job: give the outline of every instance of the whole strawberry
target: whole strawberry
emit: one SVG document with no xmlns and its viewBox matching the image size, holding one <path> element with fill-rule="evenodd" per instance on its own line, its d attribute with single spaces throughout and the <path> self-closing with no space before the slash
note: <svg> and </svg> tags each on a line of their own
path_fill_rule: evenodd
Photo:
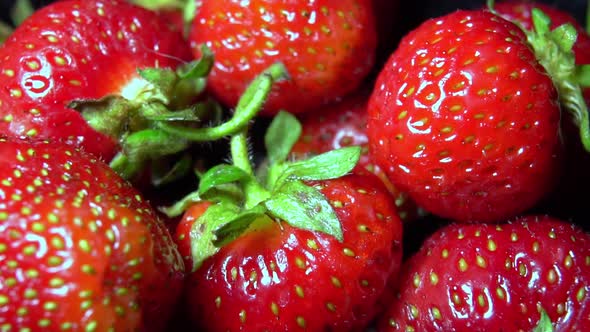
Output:
<svg viewBox="0 0 590 332">
<path fill-rule="evenodd" d="M 407 262 L 401 275 L 399 293 L 379 322 L 378 331 L 532 331 L 535 326 L 544 327 L 536 331 L 587 331 L 590 327 L 590 299 L 589 295 L 590 267 L 588 260 L 590 253 L 590 235 L 573 225 L 547 216 L 528 216 L 501 225 L 479 224 L 452 224 L 441 229 L 427 240 L 418 253 Z M 541 319 L 543 314 L 547 315 L 550 320 Z"/>
<path fill-rule="evenodd" d="M 350 175 L 338 179 L 309 183 L 320 191 L 332 205 L 342 228 L 343 240 L 339 241 L 333 236 L 292 226 L 290 219 L 278 222 L 266 217 L 259 218 L 241 235 L 207 259 L 188 277 L 187 292 L 190 316 L 202 331 L 263 331 L 289 331 L 299 329 L 318 331 L 326 329 L 342 331 L 361 330 L 368 324 L 375 314 L 377 299 L 384 289 L 390 275 L 397 275 L 401 259 L 401 223 L 389 194 L 377 178 L 372 175 Z M 194 215 L 195 210 L 189 210 L 179 228 L 178 237 L 182 239 L 191 239 L 190 231 L 206 209 L 196 209 L 200 214 Z M 191 256 L 190 250 L 180 254 Z"/>
<path fill-rule="evenodd" d="M 196 55 L 200 54 L 198 47 L 204 43 L 213 51 L 216 61 L 208 81 L 208 89 L 227 106 L 234 107 L 246 86 L 257 74 L 276 61 L 283 62 L 291 76 L 289 80 L 277 84 L 269 97 L 261 114 L 272 115 L 281 110 L 297 113 L 318 110 L 326 103 L 333 101 L 357 88 L 372 68 L 374 62 L 376 43 L 376 24 L 373 17 L 372 0 L 269 1 L 261 0 L 246 1 L 234 0 L 204 0 L 194 19 L 190 38 Z"/>
<path fill-rule="evenodd" d="M 350 174 L 360 156 L 360 146 L 344 147 L 301 160 L 289 161 L 291 149 L 300 136 L 302 126 L 293 115 L 281 111 L 272 121 L 264 137 L 269 163 L 268 168 L 255 176 L 249 157 L 246 128 L 231 138 L 231 164 L 222 164 L 209 169 L 201 176 L 198 190 L 164 212 L 171 214 L 184 214 L 175 234 L 189 273 L 186 295 L 189 315 L 199 331 L 289 331 L 298 329 L 347 331 L 364 329 L 381 308 L 378 301 L 388 282 L 395 279 L 401 263 L 402 225 L 389 192 L 380 179 L 372 173 Z M 262 74 L 248 89 L 235 112 L 239 114 L 245 110 L 259 107 L 256 100 L 266 98 L 275 79 L 273 75 Z"/>
<path fill-rule="evenodd" d="M 0 262 L 0 326 L 3 331 L 57 331 L 61 330 L 84 331 L 163 331 L 180 294 L 184 275 L 184 264 L 168 232 L 150 207 L 132 187 L 118 176 L 105 164 L 88 154 L 66 145 L 47 142 L 0 138 Z"/>
<path fill-rule="evenodd" d="M 389 180 L 380 168 L 374 164 L 368 152 L 367 123 L 367 110 L 368 94 L 365 90 L 348 96 L 340 101 L 325 107 L 319 115 L 314 113 L 303 114 L 301 118 L 302 124 L 302 132 L 300 138 L 293 147 L 291 153 L 294 159 L 305 158 L 348 146 L 360 146 L 362 153 L 353 173 L 373 173 L 382 179 L 394 198 L 400 218 L 406 222 L 416 219 L 422 212 L 408 197 L 406 193 L 400 192 Z"/>
<path fill-rule="evenodd" d="M 138 163 L 150 158 L 156 152 L 162 154 L 178 151 L 184 147 L 182 139 L 168 140 L 167 145 L 163 143 L 162 133 L 155 130 L 154 117 L 166 115 L 174 107 L 181 107 L 190 101 L 195 91 L 173 71 L 193 58 L 181 32 L 174 29 L 155 13 L 120 0 L 67 0 L 50 4 L 32 14 L 15 30 L 0 49 L 0 72 L 4 88 L 0 90 L 0 133 L 7 136 L 59 140 L 78 146 L 109 163 L 118 152 L 139 160 L 131 160 Z"/>
<path fill-rule="evenodd" d="M 558 164 L 560 111 L 557 92 L 552 80 L 538 61 L 523 32 L 515 25 L 487 11 L 458 11 L 439 18 L 428 20 L 405 37 L 380 73 L 369 103 L 368 133 L 370 150 L 376 162 L 386 173 L 391 181 L 423 208 L 442 217 L 463 221 L 499 221 L 519 213 L 532 206 L 552 188 Z"/>
</svg>

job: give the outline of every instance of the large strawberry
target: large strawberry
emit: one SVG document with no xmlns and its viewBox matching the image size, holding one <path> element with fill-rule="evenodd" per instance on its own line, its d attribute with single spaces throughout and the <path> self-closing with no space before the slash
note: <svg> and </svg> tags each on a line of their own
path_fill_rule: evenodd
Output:
<svg viewBox="0 0 590 332">
<path fill-rule="evenodd" d="M 209 78 L 208 85 L 210 91 L 229 107 L 234 107 L 239 97 L 253 77 L 274 62 L 282 61 L 288 69 L 291 79 L 278 84 L 273 90 L 261 114 L 276 114 L 280 109 L 295 113 L 317 110 L 325 103 L 332 101 L 357 88 L 372 68 L 374 62 L 376 42 L 375 23 L 373 16 L 371 0 L 268 1 L 262 0 L 245 1 L 233 0 L 207 0 L 202 2 L 194 20 L 190 39 L 196 54 L 200 54 L 198 46 L 204 44 L 213 50 L 216 62 Z"/>
<path fill-rule="evenodd" d="M 514 24 L 488 11 L 457 11 L 442 17 L 428 20 L 405 37 L 379 75 L 369 105 L 368 133 L 371 153 L 393 183 L 425 209 L 442 217 L 465 221 L 499 221 L 521 212 L 537 203 L 552 187 L 558 165 L 560 111 L 557 90 L 547 72 L 537 59 L 523 32 Z M 543 33 L 532 33 L 548 56 L 557 56 L 559 47 Z M 573 68 L 573 59 L 568 58 L 570 67 L 558 65 L 561 58 L 546 58 L 557 62 L 547 64 L 548 70 L 565 75 L 565 68 Z M 576 101 L 584 105 L 579 88 Z M 567 91 L 560 89 L 564 98 L 568 97 Z"/>
<path fill-rule="evenodd" d="M 389 193 L 381 180 L 371 173 L 349 175 L 360 155 L 360 147 L 345 147 L 303 160 L 287 161 L 292 146 L 299 137 L 301 126 L 292 115 L 280 112 L 273 121 L 265 137 L 270 163 L 263 183 L 254 178 L 247 151 L 246 132 L 233 136 L 231 141 L 233 165 L 220 165 L 212 168 L 201 177 L 199 190 L 173 208 L 188 206 L 177 232 L 179 247 L 189 269 L 187 296 L 189 315 L 200 331 L 288 331 L 304 328 L 311 331 L 330 330 L 359 330 L 365 327 L 378 310 L 378 300 L 392 276 L 396 276 L 401 262 L 401 222 Z M 252 91 L 260 94 L 269 92 L 270 88 L 261 89 L 255 84 Z"/>
<path fill-rule="evenodd" d="M 539 331 L 586 331 L 590 329 L 590 235 L 570 224 L 550 217 L 539 217 L 529 216 L 501 225 L 479 224 L 452 224 L 440 230 L 426 241 L 418 253 L 407 262 L 401 276 L 399 293 L 379 323 L 379 331 L 532 331 L 535 326 L 544 326 Z M 540 319 L 544 311 L 550 320 Z"/>
<path fill-rule="evenodd" d="M 422 213 L 405 193 L 399 191 L 387 178 L 380 168 L 374 164 L 368 152 L 367 123 L 367 112 L 368 92 L 363 91 L 347 96 L 338 102 L 325 107 L 319 115 L 314 113 L 303 114 L 301 118 L 302 124 L 302 131 L 301 136 L 292 149 L 292 156 L 296 159 L 305 158 L 348 146 L 360 146 L 362 154 L 353 172 L 358 173 L 372 172 L 381 178 L 393 196 L 400 216 L 405 221 L 410 221 L 416 218 Z"/>
<path fill-rule="evenodd" d="M 164 139 L 166 134 L 158 130 L 156 120 L 166 121 L 171 110 L 182 109 L 191 103 L 199 88 L 188 76 L 196 66 L 184 66 L 192 57 L 188 44 L 180 32 L 173 29 L 154 12 L 117 0 L 67 0 L 51 4 L 35 12 L 20 25 L 0 49 L 0 73 L 4 87 L 0 92 L 0 134 L 21 137 L 59 139 L 78 146 L 108 162 L 119 152 L 136 163 L 182 150 L 186 144 L 182 138 Z M 118 171 L 126 173 L 126 159 L 119 158 Z M 175 115 L 182 120 L 191 117 Z"/>
<path fill-rule="evenodd" d="M 0 138 L 0 299 L 0 326 L 3 331 L 56 331 L 61 330 L 84 331 L 163 331 L 181 291 L 184 275 L 184 264 L 166 228 L 136 190 L 118 176 L 108 166 L 94 157 L 70 146 L 42 141 L 33 142 L 24 140 Z"/>
</svg>

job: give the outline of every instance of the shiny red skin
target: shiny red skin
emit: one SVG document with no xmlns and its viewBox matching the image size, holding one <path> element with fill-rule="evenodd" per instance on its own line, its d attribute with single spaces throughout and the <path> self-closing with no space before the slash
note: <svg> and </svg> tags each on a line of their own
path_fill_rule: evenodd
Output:
<svg viewBox="0 0 590 332">
<path fill-rule="evenodd" d="M 125 87 L 138 76 L 137 69 L 152 67 L 174 67 L 192 58 L 188 44 L 183 39 L 181 32 L 174 30 L 155 13 L 123 1 L 113 0 L 67 0 L 48 5 L 37 11 L 19 26 L 0 49 L 0 71 L 3 87 L 0 91 L 0 127 L 0 134 L 12 136 L 59 139 L 80 147 L 109 162 L 119 149 L 117 141 L 91 128 L 77 111 L 65 107 L 70 101 L 84 99 L 97 99 L 110 95 L 120 95 Z"/>
<path fill-rule="evenodd" d="M 506 19 L 519 24 L 524 28 L 528 30 L 533 30 L 533 25 L 531 12 L 533 8 L 537 8 L 543 11 L 551 20 L 551 28 L 555 28 L 563 24 L 567 23 L 572 25 L 576 28 L 578 35 L 576 42 L 573 47 L 573 51 L 576 57 L 576 64 L 590 64 L 590 37 L 583 26 L 568 12 L 559 9 L 550 5 L 538 2 L 530 1 L 516 1 L 512 2 L 499 2 L 494 5 L 494 10 L 500 15 Z"/>
<path fill-rule="evenodd" d="M 380 318 L 378 331 L 470 331 L 532 331 L 540 319 L 537 305 L 545 310 L 554 324 L 554 331 L 588 331 L 590 327 L 590 299 L 589 295 L 590 269 L 588 262 L 590 251 L 590 235 L 573 225 L 547 216 L 527 216 L 502 225 L 480 224 L 452 224 L 441 229 L 427 240 L 419 251 L 404 266 L 400 281 L 400 292 L 385 314 Z"/>
<path fill-rule="evenodd" d="M 260 114 L 270 116 L 283 109 L 292 113 L 310 112 L 321 109 L 322 105 L 335 100 L 356 89 L 373 67 L 377 40 L 376 29 L 371 0 L 330 0 L 278 1 L 256 0 L 247 1 L 233 0 L 211 0 L 203 2 L 193 22 L 190 38 L 195 56 L 199 55 L 199 45 L 206 44 L 214 51 L 216 62 L 208 81 L 210 91 L 227 106 L 233 108 L 246 87 L 255 76 L 277 61 L 284 62 L 291 79 L 276 84 Z"/>
<path fill-rule="evenodd" d="M 389 180 L 380 168 L 374 164 L 368 152 L 367 123 L 367 114 L 368 92 L 364 91 L 347 96 L 338 102 L 325 107 L 320 114 L 303 114 L 300 119 L 302 124 L 302 133 L 300 138 L 293 147 L 291 155 L 296 159 L 301 159 L 348 146 L 362 146 L 362 153 L 353 173 L 372 173 L 381 178 L 393 197 L 401 219 L 406 222 L 416 219 L 421 213 L 418 208 L 409 198 L 406 194 L 398 190 Z"/>
<path fill-rule="evenodd" d="M 63 144 L 17 140 L 0 139 L 0 261 L 0 323 L 3 330 L 60 331 L 63 324 L 69 324 L 71 331 L 107 331 L 112 328 L 117 331 L 164 331 L 182 289 L 184 278 L 184 265 L 180 255 L 163 223 L 157 218 L 154 211 L 130 184 L 122 180 L 105 164 L 90 155 Z"/>
<path fill-rule="evenodd" d="M 527 44 L 525 36 L 517 26 L 486 11 L 457 11 L 442 17 L 428 20 L 404 38 L 379 75 L 368 108 L 368 132 L 370 152 L 377 163 L 400 190 L 407 192 L 418 205 L 438 216 L 460 221 L 501 221 L 520 213 L 534 205 L 551 190 L 559 164 L 558 155 L 560 151 L 559 130 L 560 111 L 558 106 L 556 89 Z"/>
<path fill-rule="evenodd" d="M 336 331 L 363 330 L 375 314 L 377 299 L 382 292 L 389 277 L 398 273 L 401 262 L 401 222 L 387 191 L 381 182 L 374 176 L 349 175 L 342 178 L 314 183 L 331 202 L 340 202 L 333 207 L 342 224 L 344 241 L 340 242 L 333 237 L 322 233 L 294 228 L 287 223 L 263 222 L 245 233 L 205 261 L 199 269 L 188 277 L 187 291 L 190 316 L 201 331 L 294 331 L 303 328 L 310 331 L 332 330 Z"/>
</svg>

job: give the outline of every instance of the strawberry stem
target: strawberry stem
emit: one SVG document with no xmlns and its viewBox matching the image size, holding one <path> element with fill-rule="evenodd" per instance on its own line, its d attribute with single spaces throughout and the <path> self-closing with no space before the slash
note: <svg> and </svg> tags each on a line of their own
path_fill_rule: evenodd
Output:
<svg viewBox="0 0 590 332">
<path fill-rule="evenodd" d="M 241 98 L 231 119 L 216 127 L 200 128 L 194 128 L 177 126 L 162 122 L 156 124 L 162 130 L 166 132 L 185 139 L 198 142 L 213 141 L 237 133 L 253 119 L 262 107 L 270 90 L 273 83 L 278 80 L 287 78 L 287 73 L 284 65 L 279 63 L 271 65 L 263 75 L 259 75 L 246 90 Z"/>
</svg>

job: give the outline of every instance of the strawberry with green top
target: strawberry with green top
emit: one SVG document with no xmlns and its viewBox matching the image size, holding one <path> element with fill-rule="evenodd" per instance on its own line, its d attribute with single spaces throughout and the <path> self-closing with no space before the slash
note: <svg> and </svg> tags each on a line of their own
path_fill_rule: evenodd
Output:
<svg viewBox="0 0 590 332">
<path fill-rule="evenodd" d="M 590 324 L 590 235 L 574 225 L 546 216 L 528 216 L 503 224 L 452 224 L 444 227 L 428 238 L 419 251 L 406 262 L 400 277 L 399 293 L 379 321 L 378 331 L 581 331 L 589 331 Z"/>
<path fill-rule="evenodd" d="M 561 152 L 560 127 L 560 103 L 576 118 L 584 146 L 590 150 L 590 135 L 587 109 L 578 80 L 574 56 L 571 50 L 576 38 L 575 27 L 566 24 L 550 31 L 550 20 L 538 10 L 534 10 L 535 31 L 526 31 L 487 10 L 459 11 L 427 21 L 406 36 L 381 72 L 370 100 L 368 125 L 369 145 L 376 162 L 400 190 L 407 192 L 418 205 L 439 216 L 460 221 L 501 221 L 531 208 L 553 188 L 560 162 L 558 156 Z"/>
<path fill-rule="evenodd" d="M 215 55 L 216 62 L 208 79 L 208 89 L 226 106 L 233 108 L 249 82 L 260 72 L 273 63 L 279 61 L 284 63 L 290 75 L 290 79 L 276 84 L 260 115 L 272 115 L 283 109 L 292 113 L 309 112 L 320 109 L 324 104 L 331 102 L 356 89 L 370 72 L 374 63 L 376 43 L 376 26 L 371 0 L 268 1 L 262 0 L 243 1 L 235 0 L 206 0 L 201 2 L 192 24 L 190 39 L 195 55 L 200 55 L 200 45 L 206 44 Z"/>
<path fill-rule="evenodd" d="M 172 121 L 185 121 L 196 122 L 198 118 L 207 118 L 203 106 L 194 111 L 189 107 L 203 88 L 203 78 L 209 70 L 212 60 L 207 53 L 201 61 L 189 63 L 192 58 L 191 51 L 181 32 L 173 29 L 155 13 L 120 0 L 66 0 L 47 5 L 29 16 L 11 35 L 0 49 L 0 75 L 5 88 L 0 90 L 0 133 L 7 136 L 59 140 L 78 146 L 107 162 L 113 161 L 113 167 L 121 174 L 129 178 L 136 174 L 147 161 L 184 150 L 189 143 L 182 137 L 172 137 L 157 126 Z"/>
<path fill-rule="evenodd" d="M 63 143 L 0 138 L 0 262 L 0 330 L 5 331 L 57 331 L 61 330 L 84 331 L 163 331 L 181 294 L 184 278 L 184 263 L 167 230 L 155 212 L 133 187 L 95 157 Z"/>
<path fill-rule="evenodd" d="M 417 218 L 423 213 L 409 198 L 409 197 L 394 186 L 379 167 L 375 165 L 368 152 L 367 123 L 367 104 L 369 95 L 366 90 L 345 97 L 340 101 L 325 107 L 320 115 L 313 113 L 301 115 L 302 129 L 301 138 L 293 145 L 291 156 L 296 159 L 306 158 L 326 152 L 348 146 L 360 146 L 362 153 L 358 162 L 353 171 L 355 173 L 373 173 L 383 180 L 395 201 L 400 218 L 406 222 Z"/>
<path fill-rule="evenodd" d="M 199 190 L 166 212 L 185 213 L 175 235 L 189 271 L 186 292 L 190 316 L 198 330 L 209 331 L 289 331 L 298 329 L 319 330 L 359 330 L 367 326 L 378 310 L 378 300 L 392 275 L 396 276 L 401 262 L 402 250 L 401 245 L 402 227 L 391 196 L 381 180 L 371 173 L 349 175 L 360 155 L 360 147 L 345 147 L 299 161 L 287 161 L 292 146 L 298 140 L 301 130 L 299 122 L 291 114 L 281 112 L 273 120 L 265 137 L 270 162 L 263 181 L 254 177 L 248 154 L 246 131 L 231 137 L 232 165 L 216 165 L 201 177 Z M 249 88 L 237 109 L 237 113 L 248 107 L 259 108 L 272 87 L 262 85 L 275 80 L 280 71 L 259 77 Z"/>
</svg>

